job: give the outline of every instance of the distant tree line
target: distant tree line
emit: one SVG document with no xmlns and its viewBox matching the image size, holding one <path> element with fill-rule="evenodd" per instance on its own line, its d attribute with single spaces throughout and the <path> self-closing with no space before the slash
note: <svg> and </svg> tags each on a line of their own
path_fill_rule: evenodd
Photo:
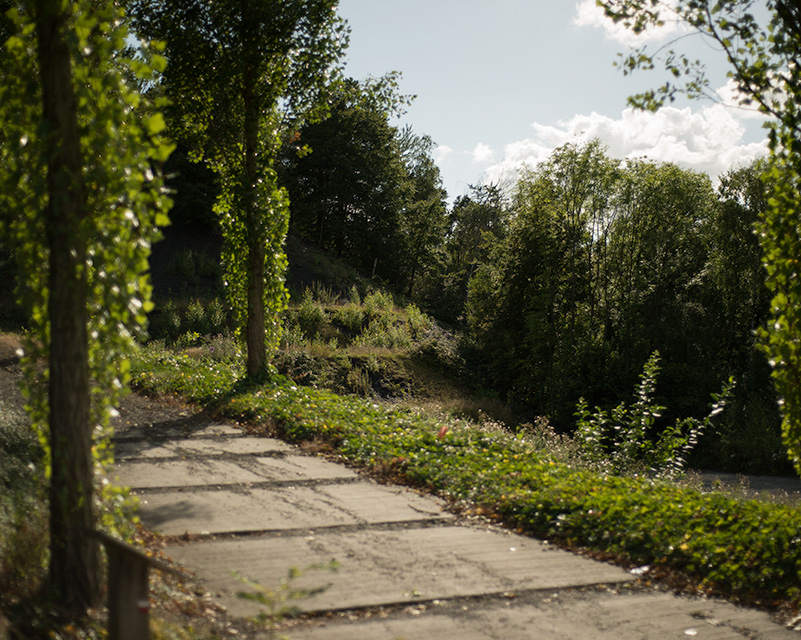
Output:
<svg viewBox="0 0 801 640">
<path fill-rule="evenodd" d="M 577 399 L 584 396 L 591 405 L 613 406 L 627 397 L 649 355 L 659 350 L 664 362 L 657 392 L 673 413 L 663 416 L 666 423 L 680 415 L 703 415 L 711 394 L 732 374 L 738 381 L 736 396 L 718 436 L 705 444 L 709 462 L 740 470 L 751 468 L 786 470 L 779 435 L 779 415 L 767 360 L 756 347 L 756 332 L 768 318 L 770 299 L 754 225 L 766 206 L 769 187 L 761 181 L 759 165 L 734 170 L 723 176 L 716 190 L 708 176 L 672 165 L 641 160 L 622 162 L 609 158 L 597 140 L 584 145 L 567 145 L 554 151 L 549 160 L 522 175 L 509 199 L 488 207 L 486 190 L 476 190 L 476 201 L 461 198 L 453 212 L 494 210 L 497 229 L 470 233 L 456 221 L 445 244 L 446 267 L 430 287 L 444 292 L 452 314 L 461 299 L 466 338 L 480 381 L 526 411 L 549 417 L 562 430 L 571 427 Z M 475 238 L 466 251 L 464 237 Z"/>
</svg>

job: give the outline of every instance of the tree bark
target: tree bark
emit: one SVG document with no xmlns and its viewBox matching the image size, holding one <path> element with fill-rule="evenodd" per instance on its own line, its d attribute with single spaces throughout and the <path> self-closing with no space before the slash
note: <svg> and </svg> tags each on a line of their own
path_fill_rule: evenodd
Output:
<svg viewBox="0 0 801 640">
<path fill-rule="evenodd" d="M 247 277 L 248 281 L 246 335 L 247 357 L 247 377 L 256 376 L 264 370 L 266 365 L 265 338 L 264 282 L 265 272 L 265 242 L 260 231 L 262 224 L 258 218 L 261 214 L 256 208 L 258 128 L 259 124 L 259 105 L 253 91 L 256 79 L 256 64 L 252 61 L 245 67 L 243 88 L 244 108 L 244 159 L 245 167 L 244 204 L 248 235 L 248 254 Z M 248 30 L 248 12 L 243 11 L 243 29 Z M 251 42 L 244 34 L 243 42 Z"/>
<path fill-rule="evenodd" d="M 82 166 L 76 102 L 73 87 L 70 55 L 66 40 L 67 15 L 59 0 L 36 0 L 38 54 L 43 94 L 43 114 L 47 139 L 48 201 L 44 215 L 49 255 L 49 294 L 48 309 L 50 325 L 49 380 L 49 422 L 52 469 L 50 487 L 50 580 L 58 602 L 69 614 L 79 615 L 100 604 L 102 592 L 100 556 L 97 542 L 86 534 L 95 526 L 93 506 L 94 484 L 94 465 L 91 448 L 89 367 L 88 369 L 86 250 L 80 227 L 86 212 L 81 176 Z"/>
<path fill-rule="evenodd" d="M 247 375 L 251 377 L 256 376 L 264 370 L 266 365 L 265 342 L 264 278 L 265 262 L 265 249 L 263 244 L 254 244 L 249 248 L 248 265 L 248 312 L 246 334 L 246 341 L 248 354 L 247 363 Z"/>
</svg>

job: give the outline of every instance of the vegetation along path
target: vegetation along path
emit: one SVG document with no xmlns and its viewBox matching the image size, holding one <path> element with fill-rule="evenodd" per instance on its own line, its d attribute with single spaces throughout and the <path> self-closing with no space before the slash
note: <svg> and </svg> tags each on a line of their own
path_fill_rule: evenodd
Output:
<svg viewBox="0 0 801 640">
<path fill-rule="evenodd" d="M 772 621 L 767 613 L 716 600 L 677 596 L 650 587 L 633 572 L 558 549 L 547 543 L 502 529 L 477 518 L 451 515 L 440 500 L 405 488 L 380 484 L 342 465 L 280 440 L 254 435 L 189 410 L 166 415 L 155 403 L 134 395 L 121 406 L 116 439 L 117 477 L 139 496 L 142 523 L 167 536 L 166 554 L 192 570 L 232 617 L 248 617 L 292 606 L 307 614 L 294 621 L 279 620 L 283 632 L 296 639 L 411 638 L 603 638 L 799 638 L 798 633 Z M 262 595 L 262 602 L 236 595 L 241 591 Z"/>
</svg>

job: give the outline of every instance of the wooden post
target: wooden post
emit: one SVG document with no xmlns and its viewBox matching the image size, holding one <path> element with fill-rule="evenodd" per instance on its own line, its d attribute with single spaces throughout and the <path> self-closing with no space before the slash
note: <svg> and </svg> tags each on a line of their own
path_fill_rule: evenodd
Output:
<svg viewBox="0 0 801 640">
<path fill-rule="evenodd" d="M 147 556 L 134 547 L 101 531 L 91 531 L 92 535 L 100 540 L 106 550 L 109 559 L 108 586 L 109 629 L 109 640 L 149 640 L 149 614 L 150 610 L 148 572 L 151 567 L 181 576 L 182 574 L 163 562 Z"/>
</svg>

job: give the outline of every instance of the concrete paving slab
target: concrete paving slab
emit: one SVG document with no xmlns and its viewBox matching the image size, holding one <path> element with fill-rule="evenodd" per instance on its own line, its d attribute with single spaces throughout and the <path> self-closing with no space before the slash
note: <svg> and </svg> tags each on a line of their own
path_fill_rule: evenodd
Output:
<svg viewBox="0 0 801 640">
<path fill-rule="evenodd" d="M 692 599 L 654 592 L 613 594 L 601 591 L 577 590 L 535 594 L 505 601 L 481 602 L 440 603 L 423 607 L 410 606 L 396 613 L 379 612 L 366 619 L 355 616 L 334 621 L 314 621 L 305 627 L 297 626 L 287 631 L 293 640 L 394 640 L 428 638 L 452 638 L 460 640 L 529 640 L 533 638 L 568 640 L 653 640 L 671 638 L 696 638 L 700 640 L 728 640 L 746 638 L 765 640 L 798 640 L 799 634 L 773 622 L 766 613 L 718 601 Z"/>
<path fill-rule="evenodd" d="M 115 458 L 120 461 L 135 458 L 187 458 L 201 456 L 210 456 L 230 454 L 256 454 L 287 453 L 295 451 L 291 446 L 277 439 L 244 436 L 246 437 L 235 437 L 175 440 L 166 442 L 132 441 L 123 441 L 115 443 Z"/>
<path fill-rule="evenodd" d="M 147 492 L 140 496 L 139 516 L 147 527 L 169 535 L 188 533 L 216 533 L 290 529 L 404 521 L 426 519 L 448 519 L 453 517 L 443 511 L 443 503 L 437 499 L 420 495 L 408 489 L 378 485 L 371 482 L 364 481 L 346 485 L 334 485 L 258 488 L 241 487 L 235 490 L 190 490 L 183 492 Z"/>
<path fill-rule="evenodd" d="M 167 487 L 193 487 L 261 482 L 263 477 L 245 468 L 237 462 L 226 460 L 217 460 L 213 458 L 193 458 L 191 459 L 172 460 L 156 459 L 128 461 L 116 466 L 116 484 L 134 489 L 141 489 Z"/>
<path fill-rule="evenodd" d="M 278 458 L 270 457 L 243 457 L 235 460 L 205 457 L 176 460 L 154 459 L 129 459 L 117 465 L 117 484 L 134 489 L 142 489 L 166 487 L 192 487 L 270 482 L 285 482 L 308 480 L 358 479 L 359 475 L 346 467 L 316 457 L 295 455 Z"/>
<path fill-rule="evenodd" d="M 190 426 L 171 424 L 161 424 L 157 423 L 150 425 L 116 428 L 114 437 L 115 441 L 150 439 L 222 436 L 242 436 L 242 430 L 232 425 L 224 424 L 210 424 L 199 426 Z"/>
<path fill-rule="evenodd" d="M 255 458 L 258 465 L 252 467 L 253 471 L 261 476 L 263 480 L 290 481 L 305 479 L 319 480 L 340 479 L 351 479 L 355 480 L 360 478 L 359 474 L 343 465 L 328 461 L 322 458 L 311 456 L 288 455 L 280 458 Z"/>
<path fill-rule="evenodd" d="M 267 587 L 276 587 L 291 567 L 301 568 L 334 559 L 341 565 L 338 572 L 312 571 L 297 580 L 297 586 L 313 588 L 331 584 L 324 592 L 294 604 L 307 611 L 365 607 L 506 592 L 511 594 L 518 590 L 561 588 L 631 581 L 631 576 L 621 568 L 574 555 L 533 539 L 494 530 L 457 526 L 390 530 L 367 529 L 348 533 L 324 531 L 306 536 L 245 538 L 202 542 L 184 546 L 167 547 L 166 553 L 190 567 L 198 568 L 199 577 L 212 592 L 220 594 L 222 602 L 234 616 L 256 615 L 258 607 L 251 602 L 234 596 L 244 586 L 230 575 L 237 570 Z"/>
</svg>

